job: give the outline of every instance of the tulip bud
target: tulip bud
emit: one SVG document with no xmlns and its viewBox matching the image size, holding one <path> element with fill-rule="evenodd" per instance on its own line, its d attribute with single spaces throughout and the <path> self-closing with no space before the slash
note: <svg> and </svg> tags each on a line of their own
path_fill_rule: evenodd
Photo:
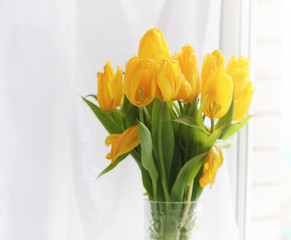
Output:
<svg viewBox="0 0 291 240">
<path fill-rule="evenodd" d="M 156 66 L 152 59 L 138 59 L 137 57 L 133 57 L 127 64 L 126 67 L 124 83 L 124 88 L 125 94 L 130 102 L 134 105 L 139 107 L 140 106 L 145 106 L 152 102 L 153 98 L 155 97 L 156 91 Z"/>
<path fill-rule="evenodd" d="M 159 58 L 170 58 L 169 49 L 169 48 L 164 38 L 163 33 L 159 30 L 155 28 L 146 32 L 142 38 L 141 37 L 138 53 L 138 57 L 141 59 L 145 59 L 149 58 L 153 60 L 159 55 Z"/>
<path fill-rule="evenodd" d="M 122 70 L 118 65 L 117 67 L 117 71 L 115 75 L 114 72 L 109 61 L 108 60 L 106 64 L 104 67 L 104 73 L 99 72 L 97 73 L 98 83 L 98 89 L 97 98 L 100 108 L 104 110 L 111 110 L 116 108 L 121 105 L 123 97 L 123 87 L 122 82 L 123 74 Z"/>
<path fill-rule="evenodd" d="M 182 49 L 182 52 L 174 54 L 173 59 L 178 60 L 181 71 L 185 78 L 188 82 L 191 87 L 191 93 L 189 97 L 185 99 L 184 100 L 188 102 L 192 102 L 196 95 L 198 95 L 201 93 L 201 89 L 202 85 L 201 78 L 199 71 L 196 54 L 193 48 L 189 45 L 185 45 Z"/>
<path fill-rule="evenodd" d="M 158 84 L 157 96 L 161 98 L 166 102 L 171 100 L 175 98 L 177 95 L 181 85 L 182 78 L 181 73 L 178 62 L 174 61 L 175 60 L 167 59 L 165 58 L 160 61 L 158 65 L 157 72 L 157 86 Z"/>
<path fill-rule="evenodd" d="M 201 97 L 202 101 L 208 93 L 204 106 L 203 111 L 205 115 L 212 119 L 220 118 L 226 114 L 231 104 L 233 93 L 233 86 L 231 77 L 225 73 L 223 66 L 220 66 L 217 70 L 210 75 L 207 80 L 203 86 Z"/>
</svg>

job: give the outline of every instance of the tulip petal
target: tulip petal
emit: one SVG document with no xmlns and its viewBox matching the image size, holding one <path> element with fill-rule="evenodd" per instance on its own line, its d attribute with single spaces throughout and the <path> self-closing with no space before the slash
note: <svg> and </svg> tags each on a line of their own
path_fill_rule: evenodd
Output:
<svg viewBox="0 0 291 240">
<path fill-rule="evenodd" d="M 112 160 L 112 163 L 120 156 L 131 151 L 132 150 L 140 144 L 140 142 L 138 134 L 138 130 L 137 125 L 135 125 L 129 128 L 121 134 L 115 134 L 109 135 L 106 139 L 106 146 L 111 143 L 112 148 L 110 153 L 108 155 L 107 153 L 107 158 Z"/>
<path fill-rule="evenodd" d="M 196 95 L 198 95 L 201 93 L 202 83 L 197 60 L 196 54 L 194 48 L 189 45 L 185 45 L 182 49 L 182 53 L 175 53 L 173 57 L 173 59 L 179 62 L 179 64 L 181 71 L 185 78 L 188 82 L 191 87 L 191 92 L 190 96 L 186 99 L 182 99 L 188 102 L 192 102 Z"/>
<path fill-rule="evenodd" d="M 204 163 L 203 169 L 203 173 L 199 181 L 201 187 L 203 188 L 207 185 L 210 184 L 212 188 L 213 183 L 214 184 L 216 176 L 218 170 L 221 166 L 224 160 L 223 154 L 220 148 L 215 145 L 214 145 L 208 153 L 208 155 L 205 160 Z"/>
<path fill-rule="evenodd" d="M 160 55 L 160 57 L 165 58 L 170 58 L 169 52 L 169 48 L 161 31 L 155 28 L 151 29 L 144 34 L 140 41 L 138 53 L 138 57 L 141 59 L 145 59 L 149 58 L 153 60 L 154 60 L 157 55 Z"/>
<path fill-rule="evenodd" d="M 164 101 L 169 101 L 175 98 L 177 95 L 180 88 L 182 79 L 181 72 L 179 66 L 179 64 L 175 61 L 168 59 L 162 59 L 158 65 L 157 74 L 157 83 L 160 94 Z"/>
<path fill-rule="evenodd" d="M 249 81 L 244 91 L 241 95 L 236 101 L 235 99 L 235 104 L 233 120 L 236 121 L 237 121 L 243 118 L 247 113 L 251 103 L 253 94 L 254 92 L 254 87 L 253 87 L 251 82 Z"/>
<path fill-rule="evenodd" d="M 220 67 L 225 65 L 225 59 L 220 50 L 216 50 L 211 53 L 213 54 L 206 54 L 203 60 L 202 68 L 201 73 L 203 84 L 204 85 L 210 76 Z"/>
<path fill-rule="evenodd" d="M 234 90 L 234 95 L 235 101 L 234 112 L 233 121 L 237 121 L 241 119 L 247 114 L 250 104 L 251 104 L 252 96 L 254 92 L 254 88 L 249 80 L 250 73 L 249 72 L 249 67 L 250 63 L 249 59 L 246 58 L 241 56 L 236 60 L 235 56 L 232 56 L 228 64 L 227 68 L 227 72 L 232 78 Z"/>
</svg>

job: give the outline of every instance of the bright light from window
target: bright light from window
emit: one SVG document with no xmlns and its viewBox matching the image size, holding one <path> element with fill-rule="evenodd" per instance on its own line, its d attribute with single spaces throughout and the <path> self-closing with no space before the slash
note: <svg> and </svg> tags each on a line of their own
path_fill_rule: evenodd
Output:
<svg viewBox="0 0 291 240">
<path fill-rule="evenodd" d="M 281 106 L 282 120 L 281 130 L 282 136 L 282 147 L 281 151 L 282 155 L 282 189 L 281 193 L 282 201 L 282 212 L 281 216 L 282 232 L 282 240 L 291 239 L 291 193 L 290 189 L 291 177 L 291 127 L 290 129 L 291 113 L 290 107 L 291 101 L 290 95 L 291 87 L 291 76 L 290 72 L 291 68 L 291 33 L 290 29 L 291 17 L 290 13 L 291 9 L 291 1 L 285 0 L 284 15 L 284 26 L 283 49 L 283 68 L 282 91 L 282 102 Z"/>
</svg>

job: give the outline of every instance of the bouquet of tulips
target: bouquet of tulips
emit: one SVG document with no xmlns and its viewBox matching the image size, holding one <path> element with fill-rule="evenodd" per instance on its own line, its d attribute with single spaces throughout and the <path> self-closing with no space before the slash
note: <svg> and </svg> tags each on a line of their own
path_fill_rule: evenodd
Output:
<svg viewBox="0 0 291 240">
<path fill-rule="evenodd" d="M 252 116 L 246 116 L 252 99 L 254 88 L 249 80 L 249 60 L 243 57 L 236 59 L 233 55 L 226 67 L 224 57 L 218 49 L 205 56 L 200 74 L 195 51 L 191 46 L 185 45 L 180 52 L 170 55 L 168 46 L 161 31 L 156 29 L 151 29 L 141 38 L 137 56 L 132 57 L 126 64 L 125 72 L 118 66 L 115 74 L 108 60 L 103 73 L 97 72 L 98 84 L 98 95 L 89 95 L 82 99 L 87 103 L 99 120 L 110 134 L 105 141 L 106 146 L 111 146 L 111 151 L 106 157 L 112 161 L 108 167 L 101 172 L 100 176 L 110 171 L 129 155 L 134 158 L 140 170 L 144 187 L 149 200 L 169 202 L 184 202 L 197 200 L 207 184 L 213 185 L 217 172 L 224 160 L 221 148 L 229 146 L 229 138 L 243 127 Z M 88 100 L 91 96 L 98 101 L 98 105 Z"/>
</svg>

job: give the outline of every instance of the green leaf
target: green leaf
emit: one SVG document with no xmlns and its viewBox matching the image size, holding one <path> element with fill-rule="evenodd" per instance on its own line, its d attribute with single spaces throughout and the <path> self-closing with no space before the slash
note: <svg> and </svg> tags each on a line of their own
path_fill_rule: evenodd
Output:
<svg viewBox="0 0 291 240">
<path fill-rule="evenodd" d="M 108 112 L 109 111 L 101 110 L 100 108 L 90 101 L 83 97 L 81 98 L 84 100 L 94 113 L 95 115 L 99 120 L 108 132 L 111 134 L 116 133 L 114 134 L 122 133 L 123 131 L 122 126 L 117 123 L 113 118 L 111 112 L 112 114 L 112 111 Z"/>
<path fill-rule="evenodd" d="M 202 192 L 204 188 L 203 189 L 200 185 L 200 182 L 199 181 L 203 173 L 203 164 L 202 164 L 196 176 L 195 175 L 194 181 L 192 195 L 191 201 L 197 201 L 202 193 Z"/>
<path fill-rule="evenodd" d="M 214 132 L 207 138 L 206 143 L 208 149 L 209 147 L 209 151 L 210 149 L 214 144 L 220 135 L 221 133 L 221 129 L 218 129 L 214 130 Z"/>
<path fill-rule="evenodd" d="M 234 110 L 234 102 L 235 102 L 234 98 L 234 94 L 233 92 L 233 96 L 232 100 L 231 105 L 227 113 L 221 118 L 220 118 L 215 126 L 215 129 L 222 128 L 220 127 L 224 126 L 224 128 L 228 128 L 231 124 L 233 118 Z"/>
<path fill-rule="evenodd" d="M 153 140 L 154 147 L 157 146 L 156 154 L 157 152 L 157 159 L 163 164 L 164 164 L 167 182 L 168 182 L 170 174 L 173 157 L 174 151 L 174 133 L 171 119 L 169 110 L 166 102 L 161 101 L 163 100 L 159 100 L 154 103 L 152 117 L 153 119 L 152 124 L 156 123 L 156 126 L 152 126 L 155 130 L 151 133 L 156 135 L 152 138 Z"/>
<path fill-rule="evenodd" d="M 171 190 L 173 186 L 174 182 L 178 175 L 180 170 L 182 167 L 182 160 L 181 149 L 178 143 L 174 145 L 176 146 L 175 147 L 174 154 L 172 163 L 170 176 L 168 186 L 169 184 L 169 189 Z"/>
<path fill-rule="evenodd" d="M 178 175 L 173 186 L 170 197 L 171 201 L 183 201 L 184 193 L 185 190 L 187 186 L 194 178 L 197 174 L 202 164 L 203 164 L 204 158 L 206 156 L 207 152 L 198 155 L 192 158 L 183 166 Z"/>
<path fill-rule="evenodd" d="M 140 140 L 141 150 L 141 162 L 143 166 L 148 172 L 151 178 L 151 181 L 153 185 L 153 198 L 157 200 L 157 181 L 159 176 L 152 153 L 152 146 L 153 148 L 150 131 L 148 129 L 144 124 L 140 122 L 138 125 L 138 132 Z"/>
<path fill-rule="evenodd" d="M 172 120 L 172 121 L 180 123 L 184 125 L 189 126 L 205 133 L 209 135 L 209 133 L 199 125 L 198 125 L 192 117 L 188 116 L 183 116 Z"/>
<path fill-rule="evenodd" d="M 135 149 L 130 152 L 132 156 L 135 160 L 141 172 L 143 185 L 147 192 L 150 198 L 151 199 L 152 199 L 153 193 L 153 189 L 151 179 L 149 174 L 144 168 L 141 163 L 141 158 L 139 153 Z"/>
<path fill-rule="evenodd" d="M 191 135 L 193 139 L 191 141 L 192 146 L 196 146 L 190 149 L 191 151 L 189 156 L 192 157 L 205 152 L 208 152 L 214 144 L 221 132 L 221 129 L 216 129 L 210 136 L 200 131 L 198 131 L 195 129 Z"/>
<path fill-rule="evenodd" d="M 165 199 L 168 200 L 169 198 L 168 188 L 169 178 L 171 170 L 172 160 L 173 162 L 174 146 L 174 132 L 170 114 L 167 104 L 161 100 L 155 98 L 153 103 L 152 110 L 152 119 L 151 130 L 153 146 L 154 158 L 157 161 L 158 169 L 160 173 L 160 177 L 163 187 L 163 191 L 165 195 Z"/>
<path fill-rule="evenodd" d="M 96 100 L 97 99 L 97 95 L 92 94 L 88 94 L 90 95 L 85 96 L 85 98 L 92 97 Z"/>
<path fill-rule="evenodd" d="M 157 148 L 158 142 L 158 135 L 159 117 L 159 104 L 160 104 L 158 99 L 156 97 L 153 101 L 152 113 L 151 126 L 151 130 L 153 146 L 153 149 L 155 157 L 158 158 L 158 146 Z"/>
<path fill-rule="evenodd" d="M 237 132 L 246 125 L 250 118 L 251 119 L 255 115 L 250 115 L 248 116 L 247 116 L 238 122 L 229 126 L 226 130 L 225 128 L 221 134 L 220 138 L 223 139 L 227 139 L 231 136 Z"/>
<path fill-rule="evenodd" d="M 108 172 L 115 168 L 120 162 L 128 156 L 128 154 L 125 154 L 120 156 L 114 161 L 116 162 L 112 163 L 101 172 L 96 179 L 96 180 L 103 175 Z"/>
</svg>

